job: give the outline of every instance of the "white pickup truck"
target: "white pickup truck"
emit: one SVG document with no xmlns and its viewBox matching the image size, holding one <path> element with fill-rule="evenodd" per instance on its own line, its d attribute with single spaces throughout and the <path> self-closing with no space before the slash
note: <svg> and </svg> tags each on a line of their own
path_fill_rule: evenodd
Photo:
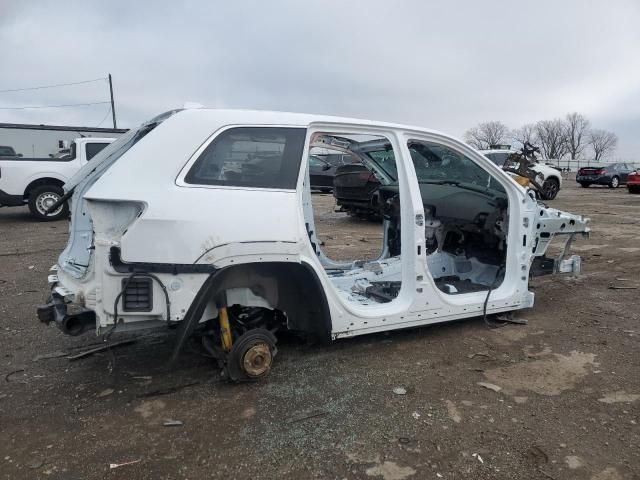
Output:
<svg viewBox="0 0 640 480">
<path fill-rule="evenodd" d="M 44 221 L 58 220 L 67 216 L 69 211 L 66 203 L 62 205 L 52 213 L 47 214 L 47 209 L 60 199 L 64 193 L 62 186 L 83 166 L 108 145 L 113 142 L 116 138 L 106 138 L 87 137 L 75 139 L 71 144 L 68 152 L 48 158 L 24 158 L 18 155 L 11 157 L 4 156 L 0 158 L 0 207 L 7 206 L 22 206 L 27 204 L 31 213 L 37 220 Z"/>
</svg>

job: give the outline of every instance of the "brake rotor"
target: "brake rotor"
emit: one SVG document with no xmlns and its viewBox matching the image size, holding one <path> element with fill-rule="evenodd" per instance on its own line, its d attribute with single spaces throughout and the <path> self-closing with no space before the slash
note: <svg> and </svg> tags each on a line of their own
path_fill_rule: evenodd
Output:
<svg viewBox="0 0 640 480">
<path fill-rule="evenodd" d="M 267 375 L 271 368 L 274 358 L 277 353 L 277 349 L 275 345 L 277 340 L 274 334 L 268 330 L 261 328 L 256 328 L 248 331 L 243 334 L 234 341 L 233 345 L 226 358 L 225 373 L 231 381 L 256 380 Z"/>
<path fill-rule="evenodd" d="M 243 357 L 243 371 L 250 377 L 259 377 L 265 374 L 270 370 L 273 358 L 269 345 L 265 342 L 258 342 L 249 348 L 245 353 Z"/>
</svg>

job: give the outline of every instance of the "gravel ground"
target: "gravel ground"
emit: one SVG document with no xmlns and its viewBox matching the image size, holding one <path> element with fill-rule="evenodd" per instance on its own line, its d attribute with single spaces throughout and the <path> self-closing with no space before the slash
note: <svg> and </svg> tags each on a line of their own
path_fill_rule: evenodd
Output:
<svg viewBox="0 0 640 480">
<path fill-rule="evenodd" d="M 530 324 L 489 330 L 480 319 L 338 341 L 329 346 L 308 346 L 294 339 L 282 339 L 273 372 L 264 382 L 240 385 L 223 384 L 213 363 L 194 352 L 186 352 L 171 369 L 165 365 L 175 339 L 167 332 L 144 336 L 135 343 L 115 350 L 115 369 L 110 373 L 111 355 L 101 353 L 73 363 L 64 357 L 98 343 L 96 336 L 68 337 L 38 322 L 33 311 L 45 299 L 47 271 L 66 242 L 67 222 L 33 223 L 26 209 L 0 209 L 0 478 L 111 479 L 235 478 L 510 479 L 640 479 L 640 328 L 637 301 L 640 290 L 640 195 L 604 188 L 578 189 L 570 179 L 551 206 L 592 217 L 592 239 L 576 241 L 574 250 L 583 256 L 583 275 L 576 279 L 567 277 L 539 278 L 530 284 L 537 297 L 534 308 L 520 313 Z M 330 255 L 343 258 L 375 253 L 381 234 L 380 225 L 335 214 L 331 195 L 317 195 L 316 199 L 320 234 Z M 181 426 L 164 426 L 165 420 L 180 420 Z M 614 285 L 638 289 L 613 289 Z"/>
</svg>

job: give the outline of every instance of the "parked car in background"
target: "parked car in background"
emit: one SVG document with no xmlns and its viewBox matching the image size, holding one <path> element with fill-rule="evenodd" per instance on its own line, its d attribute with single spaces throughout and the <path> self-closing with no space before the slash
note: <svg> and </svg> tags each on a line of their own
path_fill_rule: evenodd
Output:
<svg viewBox="0 0 640 480">
<path fill-rule="evenodd" d="M 334 178 L 336 170 L 336 167 L 314 155 L 309 155 L 309 165 L 310 185 L 312 190 L 319 190 L 323 192 L 332 192 L 334 185 Z"/>
<path fill-rule="evenodd" d="M 349 165 L 355 163 L 359 163 L 358 159 L 350 155 L 342 153 L 332 153 L 331 149 L 321 148 L 313 148 L 309 158 L 309 166 L 310 182 L 312 190 L 319 190 L 323 192 L 330 192 L 334 190 L 334 181 L 337 169 L 345 165 Z"/>
<path fill-rule="evenodd" d="M 382 213 L 382 206 L 380 191 L 381 186 L 393 185 L 397 183 L 397 173 L 391 152 L 387 151 L 384 145 L 375 140 L 360 143 L 358 150 L 354 152 L 357 156 L 352 163 L 337 168 L 334 183 L 334 194 L 337 206 L 350 214 L 374 219 L 380 217 Z"/>
<path fill-rule="evenodd" d="M 555 166 L 547 164 L 542 161 L 537 161 L 536 164 L 529 168 L 543 177 L 540 182 L 542 189 L 539 193 L 541 200 L 553 200 L 561 189 L 562 183 L 561 171 Z M 498 166 L 504 168 L 508 159 L 512 154 L 517 153 L 515 150 L 507 149 L 493 149 L 489 150 L 481 150 L 480 152 Z"/>
<path fill-rule="evenodd" d="M 0 146 L 0 159 L 8 158 L 21 157 L 22 157 L 22 154 L 16 153 L 13 147 L 9 146 Z"/>
<path fill-rule="evenodd" d="M 636 169 L 630 173 L 627 178 L 627 188 L 630 193 L 640 193 L 640 169 Z"/>
<path fill-rule="evenodd" d="M 617 188 L 622 184 L 626 184 L 628 176 L 634 169 L 626 163 L 621 162 L 619 163 L 614 163 L 601 167 L 583 167 L 578 170 L 576 180 L 582 187 L 586 188 L 592 185 L 605 185 L 611 188 Z"/>
<path fill-rule="evenodd" d="M 362 164 L 353 164 L 340 167 L 336 170 L 334 182 L 334 194 L 337 206 L 342 210 L 351 214 L 366 217 L 375 218 L 379 216 L 381 207 L 378 200 L 378 190 L 381 185 L 380 181 L 376 177 L 369 169 Z"/>
<path fill-rule="evenodd" d="M 41 221 L 58 220 L 68 215 L 68 206 L 64 204 L 48 215 L 46 210 L 60 199 L 63 194 L 62 186 L 82 167 L 104 148 L 115 140 L 114 138 L 104 138 L 87 137 L 74 140 L 69 150 L 59 157 L 55 156 L 51 158 L 22 158 L 22 156 L 0 157 L 0 206 L 28 206 L 33 217 Z"/>
</svg>

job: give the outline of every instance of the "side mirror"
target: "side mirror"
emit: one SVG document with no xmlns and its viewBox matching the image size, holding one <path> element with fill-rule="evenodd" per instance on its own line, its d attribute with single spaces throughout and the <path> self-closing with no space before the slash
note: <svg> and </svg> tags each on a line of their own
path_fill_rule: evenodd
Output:
<svg viewBox="0 0 640 480">
<path fill-rule="evenodd" d="M 18 153 L 17 156 L 19 157 L 23 157 L 23 154 L 22 153 Z"/>
<path fill-rule="evenodd" d="M 329 170 L 330 168 L 331 170 L 331 165 L 327 164 L 323 164 L 322 170 L 325 171 Z"/>
</svg>

